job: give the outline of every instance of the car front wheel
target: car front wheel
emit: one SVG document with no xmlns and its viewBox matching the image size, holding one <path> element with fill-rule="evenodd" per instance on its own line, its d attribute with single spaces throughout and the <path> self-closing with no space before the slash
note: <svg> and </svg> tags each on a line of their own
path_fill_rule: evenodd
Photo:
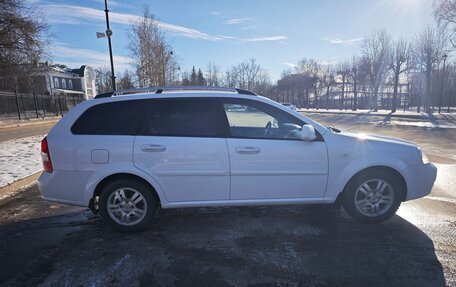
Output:
<svg viewBox="0 0 456 287">
<path fill-rule="evenodd" d="M 374 223 L 385 221 L 394 215 L 401 203 L 403 196 L 403 191 L 399 182 L 395 176 L 389 173 L 383 172 L 372 172 L 370 173 L 362 174 L 358 176 L 348 184 L 344 194 L 343 203 L 344 210 L 353 218 L 361 222 Z"/>
<path fill-rule="evenodd" d="M 106 185 L 101 192 L 99 201 L 100 213 L 101 217 L 109 224 L 117 230 L 125 232 L 133 232 L 142 230 L 151 222 L 155 215 L 157 210 L 157 204 L 149 187 L 138 181 L 127 179 L 123 180 L 116 180 Z"/>
</svg>

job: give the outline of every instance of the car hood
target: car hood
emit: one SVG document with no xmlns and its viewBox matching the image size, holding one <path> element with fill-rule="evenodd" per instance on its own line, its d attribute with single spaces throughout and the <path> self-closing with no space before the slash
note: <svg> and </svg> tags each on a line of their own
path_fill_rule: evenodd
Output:
<svg viewBox="0 0 456 287">
<path fill-rule="evenodd" d="M 416 147 L 418 146 L 415 143 L 397 138 L 389 137 L 378 135 L 367 134 L 363 133 L 359 133 L 342 132 L 338 134 L 340 135 L 358 140 L 372 142 L 391 144 L 397 144 L 405 146 Z"/>
</svg>

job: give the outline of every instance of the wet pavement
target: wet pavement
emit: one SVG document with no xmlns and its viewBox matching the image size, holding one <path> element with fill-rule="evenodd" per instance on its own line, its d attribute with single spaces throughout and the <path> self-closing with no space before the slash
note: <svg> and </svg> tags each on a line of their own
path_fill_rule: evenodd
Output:
<svg viewBox="0 0 456 287">
<path fill-rule="evenodd" d="M 384 223 L 377 225 L 360 224 L 353 221 L 341 210 L 332 206 L 287 206 L 265 207 L 201 208 L 162 210 L 153 224 L 144 232 L 136 234 L 121 234 L 112 230 L 88 210 L 41 201 L 36 185 L 0 200 L 0 285 L 11 286 L 261 286 L 456 286 L 456 201 L 455 196 L 456 130 L 410 126 L 382 125 L 352 121 L 342 122 L 337 116 L 325 115 L 316 120 L 342 128 L 399 137 L 417 142 L 439 166 L 439 176 L 432 194 L 425 198 L 403 203 L 396 216 Z"/>
</svg>

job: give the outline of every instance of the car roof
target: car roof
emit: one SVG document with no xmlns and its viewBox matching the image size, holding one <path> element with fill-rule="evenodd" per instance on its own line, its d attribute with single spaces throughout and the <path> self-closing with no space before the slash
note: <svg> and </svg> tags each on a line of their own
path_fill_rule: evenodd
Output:
<svg viewBox="0 0 456 287">
<path fill-rule="evenodd" d="M 148 97 L 154 94 L 183 93 L 193 93 L 197 92 L 199 93 L 210 92 L 211 94 L 222 93 L 226 93 L 257 96 L 254 92 L 248 90 L 236 88 L 222 87 L 196 86 L 165 86 L 161 87 L 157 87 L 139 88 L 113 91 L 100 94 L 95 97 L 95 99 L 106 98 L 118 96 L 134 95 L 138 95 L 142 94 Z"/>
</svg>

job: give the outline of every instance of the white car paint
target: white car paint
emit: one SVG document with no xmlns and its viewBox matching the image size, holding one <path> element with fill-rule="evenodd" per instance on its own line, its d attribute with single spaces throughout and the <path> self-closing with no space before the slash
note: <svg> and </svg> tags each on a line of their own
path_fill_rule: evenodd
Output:
<svg viewBox="0 0 456 287">
<path fill-rule="evenodd" d="M 235 200 L 258 199 L 256 200 L 267 199 L 320 198 L 324 197 L 326 186 L 328 170 L 327 150 L 324 142 L 253 139 L 236 139 L 227 139 L 231 167 L 231 194 L 230 199 Z M 255 153 L 244 153 L 238 149 L 241 147 L 256 150 Z"/>
<path fill-rule="evenodd" d="M 423 164 L 417 145 L 399 140 L 346 133 L 336 133 L 305 116 L 267 98 L 226 92 L 187 92 L 164 92 L 160 94 L 141 94 L 89 100 L 77 105 L 57 123 L 47 136 L 53 167 L 53 173 L 43 172 L 38 181 L 39 187 L 43 198 L 50 201 L 87 207 L 99 183 L 110 175 L 124 173 L 135 175 L 149 182 L 157 192 L 162 208 L 190 207 L 309 203 L 333 203 L 351 178 L 359 171 L 374 166 L 388 166 L 402 175 L 407 187 L 407 200 L 421 197 L 430 193 L 436 177 L 436 167 L 430 163 Z M 310 125 L 321 135 L 324 141 L 296 141 L 255 139 L 171 137 L 73 135 L 70 130 L 71 126 L 84 111 L 96 104 L 154 97 L 159 98 L 225 97 L 248 99 L 269 104 L 298 118 Z M 164 145 L 166 149 L 159 153 L 143 151 L 149 148 L 160 148 Z M 242 148 L 247 148 L 247 152 L 242 153 Z"/>
<path fill-rule="evenodd" d="M 289 103 L 282 103 L 280 104 L 294 111 L 298 110 L 297 109 L 296 105 Z"/>
<path fill-rule="evenodd" d="M 223 138 L 170 137 L 158 136 L 159 137 L 143 136 L 137 136 L 135 140 L 133 154 L 133 159 L 135 167 L 153 176 L 157 177 L 162 187 L 165 191 L 166 200 L 171 202 L 228 200 L 230 195 L 230 168 L 226 142 Z M 155 150 L 164 149 L 166 146 L 166 150 L 162 152 Z"/>
</svg>

